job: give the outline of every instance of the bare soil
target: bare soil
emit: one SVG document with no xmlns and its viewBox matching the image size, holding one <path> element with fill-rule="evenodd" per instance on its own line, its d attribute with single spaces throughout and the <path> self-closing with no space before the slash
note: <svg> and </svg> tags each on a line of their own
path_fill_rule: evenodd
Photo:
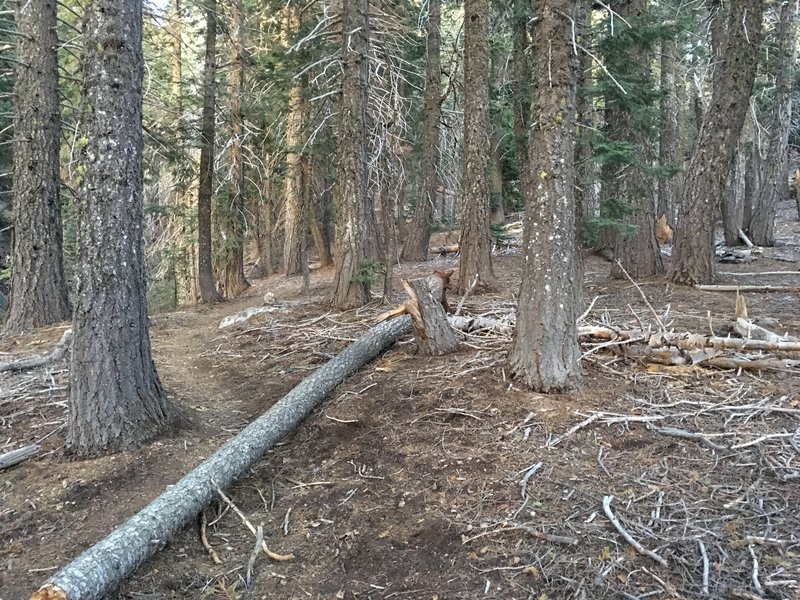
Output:
<svg viewBox="0 0 800 600">
<path fill-rule="evenodd" d="M 260 554 L 247 575 L 255 539 L 222 501 L 207 508 L 208 539 L 223 561 L 216 566 L 200 543 L 197 525 L 189 526 L 126 581 L 116 597 L 128 599 L 473 598 L 800 598 L 800 380 L 797 368 L 781 372 L 736 372 L 696 366 L 668 367 L 643 364 L 605 347 L 586 355 L 584 385 L 570 394 L 545 396 L 522 389 L 508 377 L 505 361 L 508 339 L 473 334 L 452 356 L 417 358 L 412 340 L 403 341 L 346 382 L 286 440 L 267 454 L 227 493 L 254 525 L 262 525 L 271 550 L 296 555 L 292 561 L 274 562 Z M 0 377 L 0 452 L 44 439 L 41 456 L 0 473 L 0 600 L 25 599 L 52 573 L 136 512 L 373 323 L 381 304 L 343 314 L 331 312 L 325 301 L 332 271 L 313 270 L 311 292 L 302 297 L 299 278 L 258 279 L 245 297 L 218 306 L 194 308 L 152 317 L 152 333 L 158 370 L 170 395 L 191 420 L 191 425 L 136 450 L 93 460 L 71 461 L 62 453 L 68 376 L 65 365 Z M 735 295 L 676 287 L 660 279 L 636 282 L 610 280 L 606 261 L 585 257 L 586 304 L 599 295 L 585 321 L 634 327 L 655 322 L 639 290 L 671 330 L 725 335 L 733 316 Z M 772 330 L 800 337 L 800 296 L 796 293 L 746 294 L 750 316 Z M 519 286 L 520 256 L 512 249 L 496 255 L 494 265 L 503 287 L 494 294 L 467 297 L 464 309 L 474 315 L 511 310 Z M 718 266 L 725 273 L 796 271 L 800 265 L 800 223 L 787 220 L 780 230 L 781 244 L 750 263 Z M 49 349 L 67 325 L 0 342 L 0 350 L 16 355 Z M 230 329 L 217 329 L 222 317 L 261 303 L 264 292 L 273 291 L 281 309 Z M 635 551 L 612 526 L 603 509 L 603 497 L 614 495 L 610 508 L 633 538 L 668 562 L 667 568 Z M 800 285 L 797 274 L 720 276 L 720 283 Z M 398 267 L 398 279 L 457 264 L 454 259 L 440 258 L 426 263 Z M 669 427 L 705 435 L 724 450 L 670 432 Z M 559 439 L 598 411 L 597 420 Z"/>
</svg>

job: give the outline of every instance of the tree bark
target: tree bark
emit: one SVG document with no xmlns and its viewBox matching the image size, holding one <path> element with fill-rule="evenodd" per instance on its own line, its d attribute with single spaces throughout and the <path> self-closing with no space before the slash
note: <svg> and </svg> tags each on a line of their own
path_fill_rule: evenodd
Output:
<svg viewBox="0 0 800 600">
<path fill-rule="evenodd" d="M 245 72 L 245 23 L 244 4 L 242 0 L 234 0 L 231 4 L 231 63 L 228 80 L 229 92 L 229 110 L 232 136 L 230 153 L 231 169 L 231 192 L 222 223 L 227 232 L 225 247 L 225 295 L 230 298 L 239 296 L 251 286 L 244 275 L 244 252 L 246 224 L 244 195 L 245 187 L 244 159 L 243 154 L 244 120 L 242 108 L 242 100 Z"/>
<path fill-rule="evenodd" d="M 528 24 L 531 14 L 531 0 L 514 0 L 513 9 L 512 39 L 513 47 L 513 101 L 515 150 L 521 198 L 525 199 L 525 190 L 526 174 L 528 170 L 528 143 L 530 119 L 531 97 L 531 65 L 527 50 L 529 45 Z"/>
<path fill-rule="evenodd" d="M 423 151 L 420 160 L 422 172 L 421 176 L 420 195 L 416 204 L 413 219 L 401 253 L 401 260 L 410 262 L 427 260 L 438 184 L 438 175 L 442 96 L 441 75 L 441 0 L 429 0 L 427 31 L 426 77 L 425 100 L 425 116 L 423 132 Z"/>
<path fill-rule="evenodd" d="M 367 111 L 369 84 L 369 0 L 344 0 L 342 11 L 342 69 L 341 120 L 338 147 L 339 174 L 336 189 L 338 216 L 336 232 L 335 262 L 336 266 L 333 285 L 333 306 L 340 310 L 348 310 L 369 302 L 371 273 L 367 273 L 367 245 L 369 236 L 373 234 L 369 226 L 373 219 L 367 215 L 372 211 L 371 198 L 368 188 L 368 169 L 367 148 L 368 144 Z"/>
<path fill-rule="evenodd" d="M 287 172 L 285 185 L 284 254 L 284 270 L 287 277 L 301 272 L 303 267 L 301 258 L 303 238 L 306 234 L 306 213 L 305 200 L 307 196 L 308 180 L 308 160 L 303 149 L 304 143 L 304 132 L 308 116 L 308 103 L 306 97 L 307 77 L 303 75 L 294 80 L 289 92 L 288 104 L 289 111 L 286 128 L 287 162 Z M 301 26 L 301 16 L 300 9 L 297 5 L 289 4 L 284 9 L 281 36 L 284 47 L 288 49 Z"/>
<path fill-rule="evenodd" d="M 787 0 L 781 4 L 779 20 L 776 33 L 777 42 L 775 72 L 774 117 L 761 188 L 754 207 L 749 229 L 750 238 L 754 244 L 762 246 L 775 246 L 774 225 L 778 202 L 788 197 L 788 140 L 791 127 L 792 105 L 792 86 L 794 81 L 796 54 L 796 36 L 797 0 Z"/>
<path fill-rule="evenodd" d="M 530 176 L 527 184 L 523 249 L 524 263 L 514 337 L 509 356 L 512 372 L 528 386 L 540 392 L 551 392 L 572 387 L 581 375 L 576 322 L 581 296 L 582 278 L 576 254 L 575 233 L 576 206 L 574 200 L 574 131 L 576 116 L 577 58 L 573 52 L 571 26 L 578 18 L 580 0 L 542 0 L 536 4 L 533 31 L 533 125 L 529 145 Z"/>
<path fill-rule="evenodd" d="M 737 145 L 732 170 L 727 181 L 721 208 L 724 238 L 726 246 L 737 246 L 741 244 L 739 232 L 745 228 L 744 216 L 747 199 L 746 186 L 747 149 L 754 135 L 752 118 L 748 116 L 745 120 Z"/>
<path fill-rule="evenodd" d="M 142 132 L 142 0 L 95 0 L 87 8 L 84 26 L 84 46 L 81 61 L 85 107 L 82 118 L 88 136 L 83 152 L 85 173 L 78 204 L 78 258 L 76 270 L 76 303 L 73 322 L 74 339 L 70 371 L 70 408 L 66 440 L 68 450 L 75 455 L 88 456 L 131 447 L 165 429 L 174 414 L 163 392 L 151 355 L 148 321 L 142 228 L 143 217 Z"/>
<path fill-rule="evenodd" d="M 727 177 L 732 168 L 736 146 L 748 108 L 748 102 L 755 78 L 764 4 L 763 0 L 731 0 L 725 45 L 716 67 L 710 108 L 706 113 L 685 178 L 680 203 L 681 207 L 668 277 L 674 282 L 684 284 L 711 283 L 715 280 L 714 252 L 714 223 Z"/>
<path fill-rule="evenodd" d="M 676 43 L 674 38 L 663 38 L 661 44 L 660 87 L 661 94 L 660 105 L 659 165 L 662 170 L 672 170 L 678 168 L 677 137 L 678 115 L 675 73 L 676 69 L 675 64 Z M 672 216 L 676 199 L 676 191 L 677 179 L 676 174 L 668 174 L 662 171 L 658 184 L 657 218 L 665 214 L 668 222 L 672 222 Z"/>
<path fill-rule="evenodd" d="M 107 537 L 88 549 L 51 578 L 32 596 L 31 600 L 98 600 L 116 589 L 123 580 L 198 514 L 214 498 L 214 488 L 225 489 L 249 471 L 250 466 L 291 431 L 336 387 L 365 364 L 380 355 L 410 330 L 410 318 L 402 317 L 372 328 L 342 352 L 308 377 L 260 417 L 146 507 L 117 528 Z"/>
<path fill-rule="evenodd" d="M 12 259 L 11 298 L 3 333 L 15 333 L 70 319 L 71 311 L 63 265 L 59 161 L 60 139 L 60 121 L 56 51 L 58 43 L 56 35 L 56 0 L 31 0 L 17 3 L 16 18 L 17 37 L 15 81 L 13 176 L 13 219 L 14 229 Z"/>
<path fill-rule="evenodd" d="M 464 102 L 464 156 L 463 160 L 461 234 L 459 243 L 461 250 L 459 269 L 459 292 L 465 292 L 477 275 L 478 288 L 491 289 L 496 286 L 491 257 L 491 240 L 489 224 L 490 197 L 487 176 L 488 159 L 491 155 L 488 116 L 489 92 L 488 88 L 489 70 L 488 38 L 490 13 L 488 0 L 465 0 L 464 7 L 464 87 L 466 91 Z"/>
<path fill-rule="evenodd" d="M 198 272 L 201 300 L 205 303 L 215 303 L 223 300 L 216 287 L 214 280 L 212 255 L 211 209 L 213 191 L 214 169 L 216 76 L 216 0 L 207 0 L 203 95 L 203 105 L 201 123 L 201 141 L 198 195 Z"/>
<path fill-rule="evenodd" d="M 261 196 L 258 200 L 255 212 L 257 220 L 256 229 L 256 240 L 258 252 L 260 270 L 263 276 L 268 277 L 274 275 L 273 242 L 273 191 L 271 167 L 272 161 L 272 154 L 269 148 L 269 143 L 265 140 L 263 157 L 264 171 L 262 175 Z"/>
</svg>

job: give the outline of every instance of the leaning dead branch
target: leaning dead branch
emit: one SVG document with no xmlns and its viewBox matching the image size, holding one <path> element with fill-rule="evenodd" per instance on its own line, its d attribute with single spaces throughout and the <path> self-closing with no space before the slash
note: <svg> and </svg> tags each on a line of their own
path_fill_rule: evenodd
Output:
<svg viewBox="0 0 800 600">
<path fill-rule="evenodd" d="M 60 340 L 56 345 L 51 352 L 43 356 L 35 356 L 14 360 L 4 363 L 0 363 L 0 372 L 28 370 L 51 365 L 58 362 L 64 358 L 68 349 L 70 348 L 72 337 L 72 329 L 66 329 Z"/>
</svg>

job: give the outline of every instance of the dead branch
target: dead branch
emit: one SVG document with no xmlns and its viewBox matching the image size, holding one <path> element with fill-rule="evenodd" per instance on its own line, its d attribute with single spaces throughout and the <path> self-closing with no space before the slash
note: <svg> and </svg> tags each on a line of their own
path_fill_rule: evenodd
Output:
<svg viewBox="0 0 800 600">
<path fill-rule="evenodd" d="M 629 534 L 618 520 L 612 511 L 610 505 L 614 498 L 610 495 L 603 498 L 603 509 L 605 514 L 620 534 L 638 553 L 649 557 L 668 569 L 668 562 L 663 558 L 657 554 L 645 548 Z"/>
<path fill-rule="evenodd" d="M 4 363 L 0 363 L 0 372 L 28 370 L 51 365 L 63 359 L 71 343 L 72 335 L 72 329 L 66 329 L 61 338 L 51 352 L 43 356 L 35 356 L 14 360 Z"/>
<path fill-rule="evenodd" d="M 704 285 L 695 285 L 694 288 L 700 291 L 721 292 L 756 292 L 760 293 L 781 292 L 800 292 L 800 286 L 769 286 L 747 285 L 716 285 L 706 284 Z"/>
<path fill-rule="evenodd" d="M 37 444 L 32 444 L 0 455 L 0 471 L 11 467 L 32 458 L 38 454 L 41 449 L 41 446 Z"/>
</svg>

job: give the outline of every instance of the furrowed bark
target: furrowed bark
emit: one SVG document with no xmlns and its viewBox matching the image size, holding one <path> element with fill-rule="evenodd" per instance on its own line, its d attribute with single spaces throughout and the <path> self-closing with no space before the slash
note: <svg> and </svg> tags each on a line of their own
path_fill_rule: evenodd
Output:
<svg viewBox="0 0 800 600">
<path fill-rule="evenodd" d="M 200 512 L 214 496 L 215 485 L 221 489 L 227 488 L 247 471 L 252 464 L 290 432 L 334 389 L 363 365 L 377 357 L 410 330 L 410 317 L 402 317 L 374 327 L 334 358 L 304 380 L 265 413 L 141 511 L 130 518 L 107 537 L 90 548 L 52 577 L 32 596 L 30 600 L 98 600 L 116 588 L 122 581 Z"/>
</svg>

